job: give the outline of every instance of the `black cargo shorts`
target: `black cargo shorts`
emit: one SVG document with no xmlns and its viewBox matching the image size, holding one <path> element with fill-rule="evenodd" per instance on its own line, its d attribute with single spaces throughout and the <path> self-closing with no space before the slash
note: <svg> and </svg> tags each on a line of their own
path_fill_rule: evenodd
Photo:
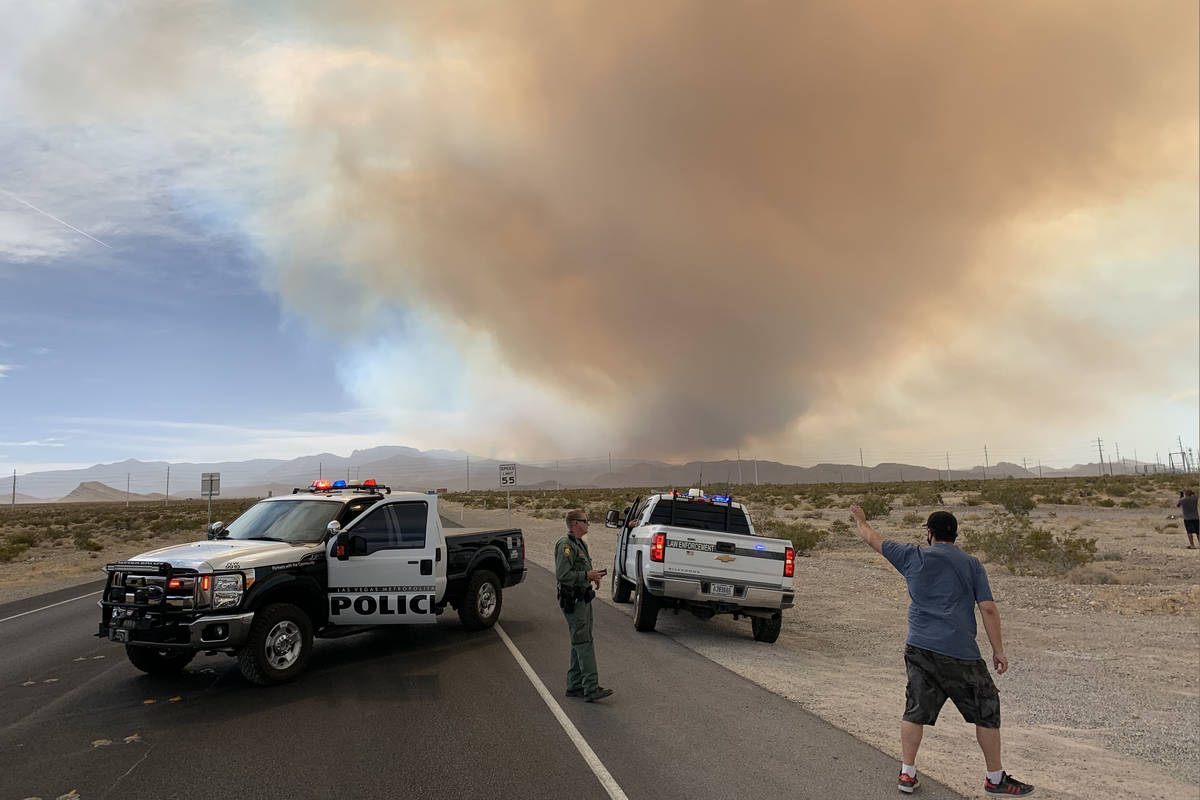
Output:
<svg viewBox="0 0 1200 800">
<path fill-rule="evenodd" d="M 946 698 L 951 699 L 966 722 L 989 728 L 1000 728 L 1000 708 L 998 691 L 983 660 L 965 660 L 955 658 L 910 645 L 905 646 L 905 659 L 907 676 L 906 705 L 903 720 L 922 725 L 934 725 Z"/>
</svg>

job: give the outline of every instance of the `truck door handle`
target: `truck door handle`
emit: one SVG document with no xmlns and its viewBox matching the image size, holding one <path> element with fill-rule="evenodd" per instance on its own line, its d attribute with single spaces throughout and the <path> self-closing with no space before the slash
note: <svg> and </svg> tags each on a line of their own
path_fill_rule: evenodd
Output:
<svg viewBox="0 0 1200 800">
<path fill-rule="evenodd" d="M 420 574 L 425 575 L 433 575 L 433 559 L 423 559 L 420 563 Z"/>
<path fill-rule="evenodd" d="M 729 542 L 718 542 L 716 545 L 716 551 L 724 553 L 732 553 L 736 551 L 736 544 Z"/>
</svg>

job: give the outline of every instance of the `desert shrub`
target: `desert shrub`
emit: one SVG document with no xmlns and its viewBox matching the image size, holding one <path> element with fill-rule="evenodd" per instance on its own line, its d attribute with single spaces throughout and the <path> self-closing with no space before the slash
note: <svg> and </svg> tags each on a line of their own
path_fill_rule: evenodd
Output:
<svg viewBox="0 0 1200 800">
<path fill-rule="evenodd" d="M 850 531 L 850 526 L 846 521 L 839 519 L 835 519 L 830 524 L 829 531 L 835 533 L 844 533 Z"/>
<path fill-rule="evenodd" d="M 943 503 L 941 494 L 938 490 L 938 485 L 934 483 L 922 483 L 911 489 L 905 500 L 905 505 L 937 505 Z"/>
<path fill-rule="evenodd" d="M 922 523 L 925 519 L 921 514 L 914 512 L 909 512 L 904 515 L 902 519 L 903 523 L 910 525 L 914 525 Z"/>
<path fill-rule="evenodd" d="M 802 514 L 802 517 L 806 519 L 824 519 L 824 512 L 820 510 L 815 510 L 813 511 L 809 511 Z"/>
<path fill-rule="evenodd" d="M 1011 514 L 1023 516 L 1028 514 L 1036 505 L 1031 488 L 1021 483 L 1013 481 L 1000 481 L 989 485 L 980 495 L 981 499 L 1000 505 Z"/>
<path fill-rule="evenodd" d="M 1067 502 L 1061 494 L 1047 494 L 1041 496 L 1041 503 L 1046 504 L 1061 505 Z"/>
<path fill-rule="evenodd" d="M 1095 505 L 1102 507 L 1110 508 L 1116 506 L 1115 501 L 1109 498 L 1103 498 L 1096 501 Z"/>
<path fill-rule="evenodd" d="M 797 555 L 810 551 L 826 538 L 826 532 L 808 523 L 800 522 L 791 522 L 784 520 L 772 519 L 764 522 L 762 526 L 763 531 L 773 537 L 789 539 Z"/>
<path fill-rule="evenodd" d="M 1120 503 L 1120 507 L 1128 509 L 1135 509 L 1141 507 L 1141 504 L 1135 500 L 1127 500 Z"/>
<path fill-rule="evenodd" d="M 1069 533 L 1056 537 L 1046 529 L 1034 527 L 1027 517 L 1013 514 L 996 514 L 979 530 L 971 534 L 964 543 L 964 548 L 971 552 L 981 552 L 991 561 L 1001 564 L 1013 572 L 1044 573 L 1065 573 L 1075 567 L 1090 563 L 1096 558 L 1096 539 L 1081 538 Z"/>
<path fill-rule="evenodd" d="M 1107 551 L 1096 555 L 1096 561 L 1119 561 L 1123 560 L 1123 556 L 1121 553 L 1114 551 Z"/>
<path fill-rule="evenodd" d="M 10 562 L 16 559 L 25 553 L 29 548 L 28 543 L 17 543 L 9 541 L 10 542 L 0 542 L 0 562 Z"/>
<path fill-rule="evenodd" d="M 22 529 L 7 535 L 8 543 L 28 548 L 36 545 L 40 538 L 36 530 L 28 529 Z"/>
<path fill-rule="evenodd" d="M 104 548 L 97 542 L 85 531 L 73 536 L 74 543 L 78 549 L 90 551 L 98 551 Z"/>
<path fill-rule="evenodd" d="M 1177 530 L 1179 526 L 1177 522 L 1168 522 L 1158 527 L 1158 531 L 1166 533 L 1165 532 Z"/>
<path fill-rule="evenodd" d="M 868 520 L 887 516 L 891 509 L 886 498 L 878 495 L 869 494 L 860 497 L 857 503 L 863 510 Z"/>
<path fill-rule="evenodd" d="M 977 506 L 982 505 L 983 501 L 978 494 L 968 494 L 964 496 L 963 502 L 966 506 Z"/>
<path fill-rule="evenodd" d="M 1107 484 L 1104 488 L 1105 493 L 1112 497 L 1127 497 L 1131 492 L 1131 488 L 1124 483 L 1115 482 Z"/>
<path fill-rule="evenodd" d="M 791 503 L 785 503 L 781 508 L 786 511 L 791 511 L 795 509 L 795 506 Z"/>
</svg>

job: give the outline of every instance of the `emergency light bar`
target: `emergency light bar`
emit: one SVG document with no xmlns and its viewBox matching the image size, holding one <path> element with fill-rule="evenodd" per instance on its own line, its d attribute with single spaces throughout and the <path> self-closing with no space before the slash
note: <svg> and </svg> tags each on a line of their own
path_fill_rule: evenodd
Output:
<svg viewBox="0 0 1200 800">
<path fill-rule="evenodd" d="M 332 481 L 328 479 L 319 479 L 313 481 L 307 489 L 294 488 L 291 494 L 297 494 L 302 492 L 317 493 L 325 493 L 340 492 L 346 490 L 370 494 L 391 494 L 390 487 L 379 485 L 375 479 L 370 479 L 363 481 L 350 481 L 342 480 Z"/>
</svg>

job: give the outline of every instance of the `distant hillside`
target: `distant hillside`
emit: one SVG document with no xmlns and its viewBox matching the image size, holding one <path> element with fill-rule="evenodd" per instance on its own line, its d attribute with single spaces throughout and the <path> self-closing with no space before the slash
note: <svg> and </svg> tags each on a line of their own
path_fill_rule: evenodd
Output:
<svg viewBox="0 0 1200 800">
<path fill-rule="evenodd" d="M 79 484 L 72 492 L 62 498 L 57 502 L 106 502 L 145 501 L 164 500 L 164 495 L 159 493 L 145 494 L 126 493 L 126 492 L 96 481 L 87 481 Z"/>
</svg>

